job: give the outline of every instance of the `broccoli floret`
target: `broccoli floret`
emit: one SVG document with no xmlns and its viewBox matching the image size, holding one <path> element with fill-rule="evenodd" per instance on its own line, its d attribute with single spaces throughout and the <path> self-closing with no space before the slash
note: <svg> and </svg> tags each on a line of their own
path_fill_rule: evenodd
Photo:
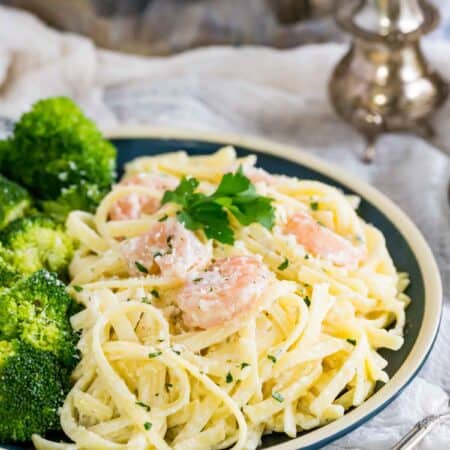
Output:
<svg viewBox="0 0 450 450">
<path fill-rule="evenodd" d="M 57 220 L 61 222 L 63 221 L 70 211 L 76 210 L 89 211 L 93 211 L 100 202 L 105 194 L 96 184 L 88 183 L 83 181 L 78 185 L 74 185 L 68 188 L 63 188 L 60 196 L 55 200 L 48 200 L 41 202 L 43 210 Z"/>
<path fill-rule="evenodd" d="M 73 241 L 64 231 L 63 226 L 58 223 L 50 217 L 39 215 L 17 219 L 9 224 L 0 234 L 0 243 L 4 246 L 3 255 L 4 259 L 16 270 L 26 275 L 30 274 L 40 269 L 44 268 L 57 273 L 63 278 L 66 274 L 68 265 L 73 255 L 74 245 Z"/>
<path fill-rule="evenodd" d="M 4 161 L 6 161 L 6 156 L 10 153 L 11 149 L 11 145 L 10 140 L 6 139 L 8 140 L 0 140 L 0 171 L 4 173 Z"/>
<path fill-rule="evenodd" d="M 0 229 L 7 225 L 8 223 L 17 218 L 22 217 L 31 204 L 31 200 L 29 194 L 24 188 L 0 175 Z"/>
<path fill-rule="evenodd" d="M 39 350 L 17 340 L 10 341 L 0 341 L 0 442 L 21 442 L 30 440 L 32 434 L 36 433 L 43 434 L 60 428 L 59 421 L 58 409 L 62 404 L 69 389 L 69 370 L 60 365 L 55 357 L 50 353 Z"/>
<path fill-rule="evenodd" d="M 11 266 L 11 264 L 7 262 L 4 258 L 0 256 L 0 290 L 13 284 L 21 278 L 21 274 Z M 4 251 L 2 249 L 0 252 Z"/>
<path fill-rule="evenodd" d="M 74 308 L 74 302 L 67 293 L 64 284 L 53 274 L 45 270 L 40 270 L 29 277 L 20 280 L 10 287 L 0 291 L 0 339 L 9 340 L 17 338 L 37 349 L 52 353 L 67 367 L 74 367 L 78 357 L 76 349 L 77 338 L 71 327 L 69 318 Z"/>
<path fill-rule="evenodd" d="M 71 189 L 84 183 L 96 185 L 101 192 L 106 193 L 114 180 L 116 151 L 110 142 L 104 139 L 94 123 L 85 116 L 74 102 L 65 97 L 56 97 L 37 102 L 29 112 L 24 114 L 15 126 L 13 135 L 9 142 L 14 149 L 7 154 L 3 167 L 7 176 L 21 183 L 41 200 L 57 200 L 63 193 L 63 189 Z"/>
</svg>

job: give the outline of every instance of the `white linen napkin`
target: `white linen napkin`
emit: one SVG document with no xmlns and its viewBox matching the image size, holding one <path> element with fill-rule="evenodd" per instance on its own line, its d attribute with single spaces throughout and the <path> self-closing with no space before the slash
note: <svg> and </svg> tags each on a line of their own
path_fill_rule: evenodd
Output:
<svg viewBox="0 0 450 450">
<path fill-rule="evenodd" d="M 398 399 L 367 424 L 326 448 L 333 449 L 388 449 L 417 421 L 429 414 L 446 410 L 450 388 L 450 307 L 448 294 L 450 287 L 450 216 L 447 193 L 450 171 L 450 136 L 450 101 L 443 107 L 435 122 L 438 134 L 433 145 L 411 135 L 387 135 L 379 140 L 377 163 L 367 167 L 358 158 L 364 145 L 361 137 L 333 114 L 327 98 L 327 80 L 334 65 L 345 50 L 345 46 L 334 44 L 313 45 L 285 51 L 262 48 L 210 48 L 193 51 L 169 58 L 140 58 L 97 49 L 89 40 L 75 35 L 60 33 L 48 28 L 29 14 L 12 9 L 0 8 L 0 115 L 15 120 L 39 98 L 56 95 L 70 95 L 105 129 L 124 123 L 180 126 L 194 129 L 217 130 L 264 136 L 278 141 L 289 143 L 339 165 L 375 186 L 390 197 L 407 213 L 423 232 L 434 252 L 440 267 L 446 294 L 443 323 L 436 346 L 428 362 L 415 380 Z M 434 42 L 425 45 L 428 58 L 450 79 L 450 42 Z M 427 438 L 419 448 L 430 450 L 450 449 L 450 428 L 442 426 Z"/>
</svg>

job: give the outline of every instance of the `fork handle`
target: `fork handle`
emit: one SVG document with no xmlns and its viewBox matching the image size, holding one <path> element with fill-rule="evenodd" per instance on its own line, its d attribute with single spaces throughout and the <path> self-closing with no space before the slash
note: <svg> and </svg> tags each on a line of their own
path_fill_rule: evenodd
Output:
<svg viewBox="0 0 450 450">
<path fill-rule="evenodd" d="M 442 417 L 438 415 L 429 416 L 415 424 L 415 426 L 395 445 L 390 450 L 413 450 L 432 429 L 436 424 L 441 423 Z"/>
</svg>

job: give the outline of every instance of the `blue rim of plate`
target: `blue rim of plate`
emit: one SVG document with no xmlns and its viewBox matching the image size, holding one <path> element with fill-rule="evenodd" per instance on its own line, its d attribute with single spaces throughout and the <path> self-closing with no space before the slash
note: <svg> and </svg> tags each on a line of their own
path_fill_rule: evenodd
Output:
<svg viewBox="0 0 450 450">
<path fill-rule="evenodd" d="M 264 440 L 262 449 L 273 450 L 316 450 L 354 430 L 372 418 L 392 402 L 415 377 L 425 362 L 431 351 L 439 329 L 442 309 L 442 287 L 438 268 L 431 251 L 423 237 L 407 216 L 384 195 L 352 175 L 295 148 L 253 137 L 190 131 L 171 128 L 131 127 L 123 127 L 109 131 L 107 135 L 119 149 L 118 155 L 119 173 L 127 161 L 139 156 L 182 150 L 195 154 L 209 153 L 224 145 L 233 145 L 240 154 L 255 153 L 264 167 L 276 173 L 285 173 L 292 176 L 298 174 L 335 185 L 350 193 L 355 193 L 361 197 L 363 210 L 360 215 L 372 222 L 377 226 L 386 227 L 394 237 L 387 236 L 388 246 L 396 264 L 396 255 L 389 243 L 392 238 L 398 251 L 398 244 L 405 251 L 409 251 L 416 268 L 412 267 L 416 277 L 420 277 L 419 283 L 413 279 L 411 285 L 418 284 L 422 286 L 422 294 L 419 289 L 415 294 L 423 296 L 422 306 L 414 305 L 414 295 L 410 307 L 415 307 L 414 312 L 422 315 L 416 334 L 408 344 L 408 337 L 405 333 L 405 346 L 397 352 L 385 352 L 390 359 L 388 369 L 392 370 L 391 360 L 400 358 L 407 344 L 410 350 L 398 364 L 391 379 L 361 405 L 348 412 L 341 418 L 331 423 L 307 432 L 296 438 L 289 438 L 277 433 Z M 18 446 L 4 446 L 4 450 L 19 450 L 25 448 Z"/>
</svg>

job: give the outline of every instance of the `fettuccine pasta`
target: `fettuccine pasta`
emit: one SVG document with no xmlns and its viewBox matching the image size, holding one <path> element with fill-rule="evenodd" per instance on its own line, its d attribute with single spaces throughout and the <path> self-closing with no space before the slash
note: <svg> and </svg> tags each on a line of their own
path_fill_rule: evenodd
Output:
<svg viewBox="0 0 450 450">
<path fill-rule="evenodd" d="M 39 450 L 61 449 L 162 450 L 256 449 L 265 433 L 280 432 L 292 436 L 342 417 L 347 409 L 360 405 L 374 390 L 376 382 L 387 382 L 386 362 L 377 351 L 381 348 L 396 350 L 402 346 L 408 276 L 396 271 L 380 231 L 357 216 L 358 199 L 320 182 L 273 175 L 255 167 L 256 157 L 237 158 L 234 149 L 228 146 L 211 155 L 191 157 L 182 152 L 139 158 L 127 164 L 125 178 L 103 200 L 94 214 L 74 210 L 67 220 L 68 232 L 81 243 L 70 267 L 72 294 L 86 308 L 71 318 L 73 327 L 82 334 L 79 344 L 82 360 L 73 374 L 74 385 L 61 410 L 61 426 L 72 443 L 54 443 L 35 435 L 34 443 Z M 160 206 L 162 193 L 177 186 L 183 175 L 199 179 L 198 192 L 212 193 L 225 174 L 241 166 L 259 194 L 273 199 L 275 223 L 271 230 L 255 222 L 245 226 L 230 215 L 235 240 L 232 246 L 208 239 L 202 230 L 189 231 L 176 217 L 181 207 L 171 201 Z"/>
</svg>

